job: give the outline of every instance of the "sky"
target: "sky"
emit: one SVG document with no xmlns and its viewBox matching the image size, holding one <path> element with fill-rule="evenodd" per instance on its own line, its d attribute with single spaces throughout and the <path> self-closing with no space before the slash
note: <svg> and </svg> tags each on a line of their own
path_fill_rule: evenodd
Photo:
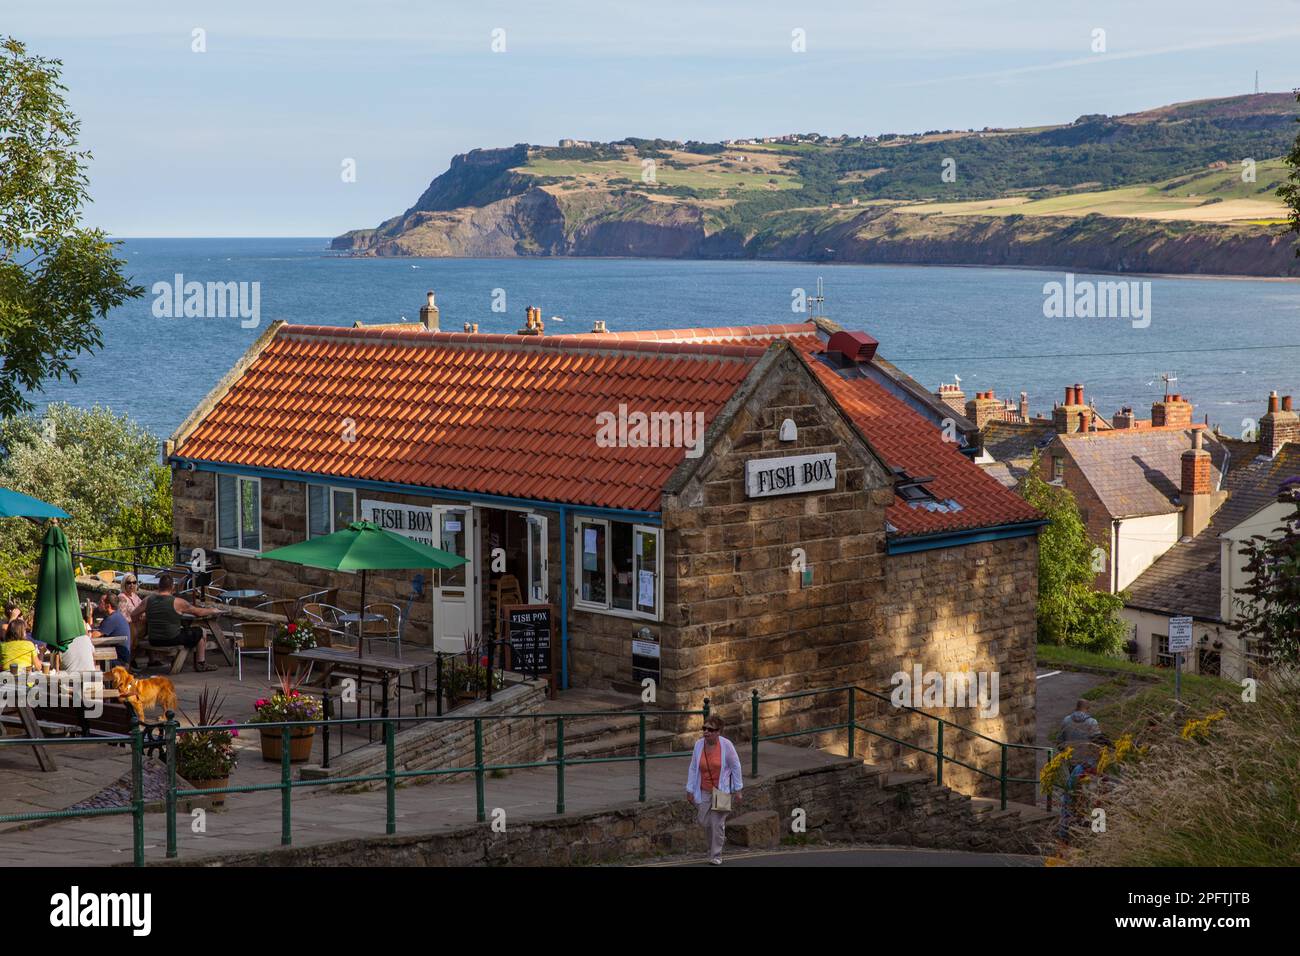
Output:
<svg viewBox="0 0 1300 956">
<path fill-rule="evenodd" d="M 1041 0 L 822 0 L 818 3 L 760 0 L 445 3 L 407 0 L 221 0 L 0 0 L 0 35 L 13 35 L 35 53 L 62 60 L 70 104 L 82 121 L 82 145 L 92 151 L 89 223 L 117 237 L 226 236 L 330 236 L 404 212 L 456 153 L 523 142 L 553 145 L 563 137 L 609 141 L 631 136 L 705 140 L 800 132 L 868 134 L 1062 123 L 1087 113 L 1119 114 L 1189 100 L 1249 93 L 1258 69 L 1263 92 L 1300 88 L 1300 0 L 1259 0 L 1231 5 L 1205 0 L 1045 3 Z M 344 181 L 346 161 L 355 165 L 355 181 Z"/>
</svg>

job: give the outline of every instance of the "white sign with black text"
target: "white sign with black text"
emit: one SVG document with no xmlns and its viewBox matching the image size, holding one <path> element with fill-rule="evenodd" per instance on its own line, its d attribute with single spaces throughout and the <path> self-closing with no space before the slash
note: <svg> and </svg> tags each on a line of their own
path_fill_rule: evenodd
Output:
<svg viewBox="0 0 1300 956">
<path fill-rule="evenodd" d="M 800 493 L 823 490 L 833 490 L 836 486 L 836 452 L 797 456 L 757 459 L 746 462 L 746 493 L 749 498 Z"/>
<path fill-rule="evenodd" d="M 1173 653 L 1191 651 L 1193 644 L 1193 619 L 1189 616 L 1179 616 L 1169 618 L 1169 652 Z"/>
<path fill-rule="evenodd" d="M 361 504 L 361 514 L 362 520 L 370 521 L 385 529 L 433 547 L 439 546 L 434 539 L 433 512 L 430 506 L 417 506 L 385 501 L 362 499 Z"/>
</svg>

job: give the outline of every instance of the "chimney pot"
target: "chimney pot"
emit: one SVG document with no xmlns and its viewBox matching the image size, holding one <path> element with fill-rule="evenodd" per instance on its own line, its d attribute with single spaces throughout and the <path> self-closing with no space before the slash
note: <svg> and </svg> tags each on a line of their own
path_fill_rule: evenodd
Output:
<svg viewBox="0 0 1300 956">
<path fill-rule="evenodd" d="M 1272 390 L 1270 394 L 1268 404 L 1268 412 L 1273 413 L 1279 411 L 1279 399 L 1276 390 Z"/>
<path fill-rule="evenodd" d="M 1293 411 L 1292 396 L 1287 395 L 1282 397 L 1281 402 L 1281 407 L 1283 411 Z"/>
<path fill-rule="evenodd" d="M 1075 388 L 1076 404 L 1081 405 L 1085 404 L 1084 393 L 1084 385 L 1081 383 L 1075 383 Z"/>
</svg>

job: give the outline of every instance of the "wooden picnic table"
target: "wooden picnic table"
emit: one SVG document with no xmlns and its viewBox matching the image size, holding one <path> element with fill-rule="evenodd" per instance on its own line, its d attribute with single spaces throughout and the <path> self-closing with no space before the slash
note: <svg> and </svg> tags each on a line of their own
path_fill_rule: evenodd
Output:
<svg viewBox="0 0 1300 956">
<path fill-rule="evenodd" d="M 30 706 L 19 703 L 15 700 L 13 708 L 17 714 L 27 737 L 34 740 L 44 740 L 44 734 L 34 709 Z M 42 772 L 53 772 L 57 770 L 57 765 L 52 754 L 48 752 L 48 748 L 33 743 L 32 748 Z M 83 680 L 83 690 L 86 685 L 97 686 L 99 698 L 103 700 L 117 700 L 120 693 L 114 688 L 92 681 Z M 18 671 L 16 665 L 12 665 L 10 675 L 15 680 L 27 671 Z M 42 679 L 49 679 L 55 675 L 67 672 L 48 672 L 40 672 Z M 5 700 L 0 696 L 0 714 L 4 710 Z"/>
<path fill-rule="evenodd" d="M 359 682 L 381 683 L 386 691 L 389 686 L 395 686 L 399 692 L 399 711 L 401 679 L 410 674 L 412 691 L 428 698 L 428 670 L 433 665 L 433 661 L 414 661 L 368 655 L 358 657 L 355 650 L 319 647 L 296 651 L 290 655 L 291 659 L 322 666 L 322 678 L 327 682 L 329 677 L 337 673 L 356 677 Z M 381 716 L 387 717 L 387 695 L 385 694 Z"/>
</svg>

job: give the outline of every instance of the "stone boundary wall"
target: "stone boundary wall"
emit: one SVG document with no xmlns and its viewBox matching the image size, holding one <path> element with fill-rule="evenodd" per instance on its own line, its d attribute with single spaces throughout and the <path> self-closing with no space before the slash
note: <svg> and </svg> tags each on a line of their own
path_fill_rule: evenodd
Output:
<svg viewBox="0 0 1300 956">
<path fill-rule="evenodd" d="M 483 722 L 484 759 L 487 764 L 525 763 L 545 759 L 545 721 L 537 719 L 548 696 L 548 685 L 544 679 L 515 685 L 494 693 L 493 701 L 481 700 L 457 709 L 451 716 L 470 718 L 480 716 L 508 717 Z M 395 738 L 395 763 L 397 770 L 426 770 L 474 765 L 474 725 L 472 720 L 433 720 L 398 733 Z M 332 759 L 328 769 L 315 765 L 305 766 L 300 773 L 301 779 L 324 779 L 382 773 L 385 767 L 385 748 L 381 740 Z M 406 778 L 402 783 L 417 784 L 466 779 L 461 775 L 438 775 L 422 778 Z M 343 784 L 338 789 L 377 789 L 384 785 L 383 780 L 369 783 Z"/>
<path fill-rule="evenodd" d="M 158 864 L 165 866 L 550 866 L 610 863 L 671 854 L 706 852 L 703 829 L 695 822 L 694 809 L 681 799 L 676 799 L 512 825 L 505 834 L 494 834 L 487 823 L 436 833 L 364 838 L 307 846 L 192 857 Z M 783 834 L 789 835 L 793 808 L 805 810 L 808 843 L 841 841 L 971 851 L 1033 854 L 1049 844 L 1050 816 L 1032 808 L 989 810 L 977 808 L 969 798 L 912 775 L 889 775 L 857 761 L 840 760 L 826 766 L 764 778 L 746 788 L 745 814 L 764 811 L 775 814 Z"/>
</svg>

